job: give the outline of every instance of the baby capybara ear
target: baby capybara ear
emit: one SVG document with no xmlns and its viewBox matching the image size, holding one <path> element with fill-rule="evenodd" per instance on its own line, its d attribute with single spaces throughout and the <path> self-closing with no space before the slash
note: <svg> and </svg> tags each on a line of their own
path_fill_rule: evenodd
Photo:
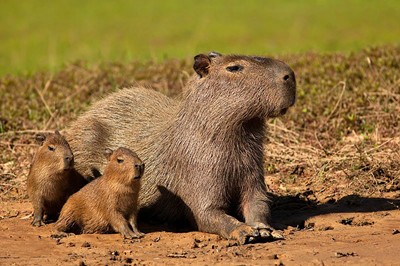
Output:
<svg viewBox="0 0 400 266">
<path fill-rule="evenodd" d="M 222 56 L 222 54 L 218 52 L 214 51 L 213 51 L 208 54 L 209 58 L 213 59 L 214 58 Z"/>
<path fill-rule="evenodd" d="M 104 151 L 104 155 L 108 161 L 109 161 L 113 152 L 114 151 L 108 148 Z"/>
<path fill-rule="evenodd" d="M 55 134 L 57 135 L 61 135 L 59 131 L 57 130 L 55 130 Z"/>
<path fill-rule="evenodd" d="M 194 63 L 193 67 L 196 72 L 199 76 L 201 78 L 208 74 L 209 72 L 209 67 L 211 63 L 211 60 L 209 56 L 203 54 L 199 54 L 194 57 Z"/>
<path fill-rule="evenodd" d="M 35 136 L 35 140 L 38 145 L 43 145 L 44 142 L 46 138 L 46 134 L 42 133 L 37 133 Z"/>
</svg>

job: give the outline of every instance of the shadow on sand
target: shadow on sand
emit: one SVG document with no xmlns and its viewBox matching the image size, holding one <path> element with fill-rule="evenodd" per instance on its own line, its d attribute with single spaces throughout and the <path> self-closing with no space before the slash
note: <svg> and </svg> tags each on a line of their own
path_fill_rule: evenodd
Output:
<svg viewBox="0 0 400 266">
<path fill-rule="evenodd" d="M 272 211 L 272 225 L 277 229 L 285 229 L 289 226 L 296 227 L 300 229 L 304 228 L 306 220 L 316 216 L 333 213 L 362 213 L 395 210 L 400 210 L 400 199 L 378 198 L 373 198 L 363 197 L 356 195 L 349 195 L 344 197 L 337 201 L 331 200 L 326 203 L 320 204 L 298 196 L 279 196 L 271 194 L 270 197 L 272 201 L 271 207 Z M 191 226 L 188 220 L 178 219 L 172 222 L 152 220 L 144 217 L 140 226 L 142 231 L 147 233 L 160 231 L 175 232 L 187 232 L 196 231 L 195 227 Z M 164 203 L 173 200 L 177 204 L 182 204 L 193 220 L 192 214 L 182 200 L 175 195 L 173 197 L 163 189 L 164 199 L 161 201 L 163 206 L 163 211 L 173 206 L 169 205 L 168 208 Z M 176 209 L 174 214 L 178 216 Z"/>
<path fill-rule="evenodd" d="M 295 196 L 280 196 L 272 195 L 272 224 L 283 229 L 289 226 L 303 228 L 306 220 L 312 217 L 322 215 L 334 213 L 362 213 L 395 210 L 400 210 L 400 200 L 398 199 L 362 197 L 358 195 L 349 195 L 342 198 L 337 201 L 332 200 L 322 204 Z"/>
</svg>

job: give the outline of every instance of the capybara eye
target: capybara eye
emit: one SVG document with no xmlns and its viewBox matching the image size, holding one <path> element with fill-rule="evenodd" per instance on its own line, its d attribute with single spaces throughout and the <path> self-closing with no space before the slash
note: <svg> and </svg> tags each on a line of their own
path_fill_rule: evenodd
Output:
<svg viewBox="0 0 400 266">
<path fill-rule="evenodd" d="M 255 60 L 255 61 L 260 62 L 264 62 L 265 60 L 265 58 L 256 56 L 252 58 L 256 59 Z"/>
<path fill-rule="evenodd" d="M 123 159 L 119 158 L 117 158 L 117 162 L 119 163 L 123 163 L 125 161 Z"/>
<path fill-rule="evenodd" d="M 48 150 L 50 151 L 54 151 L 55 149 L 55 147 L 53 146 L 48 146 Z"/>
<path fill-rule="evenodd" d="M 230 72 L 238 72 L 242 70 L 243 68 L 243 66 L 239 65 L 235 65 L 233 66 L 229 66 L 225 69 L 228 70 Z"/>
</svg>

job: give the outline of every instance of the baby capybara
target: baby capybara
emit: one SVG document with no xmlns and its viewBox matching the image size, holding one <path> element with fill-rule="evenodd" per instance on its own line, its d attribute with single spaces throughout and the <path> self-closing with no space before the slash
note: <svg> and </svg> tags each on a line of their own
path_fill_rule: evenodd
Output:
<svg viewBox="0 0 400 266">
<path fill-rule="evenodd" d="M 270 238 L 280 236 L 269 224 L 270 211 L 266 185 L 264 179 L 264 142 L 266 134 L 266 119 L 282 115 L 295 103 L 296 93 L 295 74 L 289 66 L 278 60 L 257 56 L 225 55 L 210 53 L 197 55 L 194 59 L 194 74 L 185 86 L 182 100 L 174 100 L 156 91 L 140 87 L 124 89 L 114 93 L 96 103 L 65 132 L 76 157 L 77 169 L 86 178 L 98 176 L 103 172 L 106 162 L 99 154 L 102 149 L 123 146 L 135 150 L 144 162 L 150 162 L 142 182 L 141 192 L 139 196 L 139 219 L 166 222 L 189 222 L 194 228 L 204 232 L 216 233 L 226 238 L 234 239 L 239 243 L 244 243 L 252 237 Z"/>
<path fill-rule="evenodd" d="M 74 158 L 72 152 L 68 143 L 62 135 L 57 131 L 54 133 L 40 133 L 36 135 L 36 141 L 41 145 L 35 155 L 33 160 L 27 180 L 27 186 L 28 194 L 34 209 L 34 217 L 32 225 L 37 226 L 43 225 L 45 220 L 45 215 L 47 221 L 54 220 L 58 217 L 62 207 L 70 195 L 76 192 L 88 182 L 74 169 Z"/>
<path fill-rule="evenodd" d="M 106 155 L 108 159 L 108 163 L 104 171 L 104 175 L 96 179 L 87 185 L 68 199 L 61 212 L 60 217 L 55 226 L 59 231 L 81 233 L 96 233 L 119 232 L 126 238 L 137 238 L 143 235 L 137 228 L 137 203 L 140 186 L 140 179 L 144 172 L 144 164 L 135 153 L 128 149 L 121 147 L 114 151 L 107 150 Z"/>
</svg>

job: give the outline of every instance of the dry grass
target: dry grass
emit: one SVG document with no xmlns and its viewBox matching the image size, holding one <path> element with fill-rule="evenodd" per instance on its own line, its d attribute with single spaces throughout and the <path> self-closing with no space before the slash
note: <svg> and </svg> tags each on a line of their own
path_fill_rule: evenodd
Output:
<svg viewBox="0 0 400 266">
<path fill-rule="evenodd" d="M 350 55 L 334 54 L 312 54 L 289 55 L 281 59 L 289 63 L 296 72 L 298 84 L 298 100 L 296 106 L 284 117 L 270 121 L 268 142 L 266 146 L 266 171 L 271 189 L 277 194 L 297 194 L 322 202 L 354 193 L 364 195 L 388 194 L 400 196 L 400 116 L 400 46 L 385 46 L 364 50 Z M 34 147 L 32 137 L 35 132 L 43 130 L 63 129 L 94 101 L 122 87 L 139 84 L 151 87 L 173 97 L 177 97 L 192 71 L 190 61 L 171 60 L 160 64 L 147 63 L 115 64 L 105 64 L 88 68 L 82 61 L 66 66 L 56 74 L 40 73 L 30 76 L 8 76 L 0 78 L 0 93 L 2 97 L 0 108 L 0 147 L 1 151 L 0 166 L 0 198 L 4 200 L 25 197 L 24 185 Z"/>
</svg>

